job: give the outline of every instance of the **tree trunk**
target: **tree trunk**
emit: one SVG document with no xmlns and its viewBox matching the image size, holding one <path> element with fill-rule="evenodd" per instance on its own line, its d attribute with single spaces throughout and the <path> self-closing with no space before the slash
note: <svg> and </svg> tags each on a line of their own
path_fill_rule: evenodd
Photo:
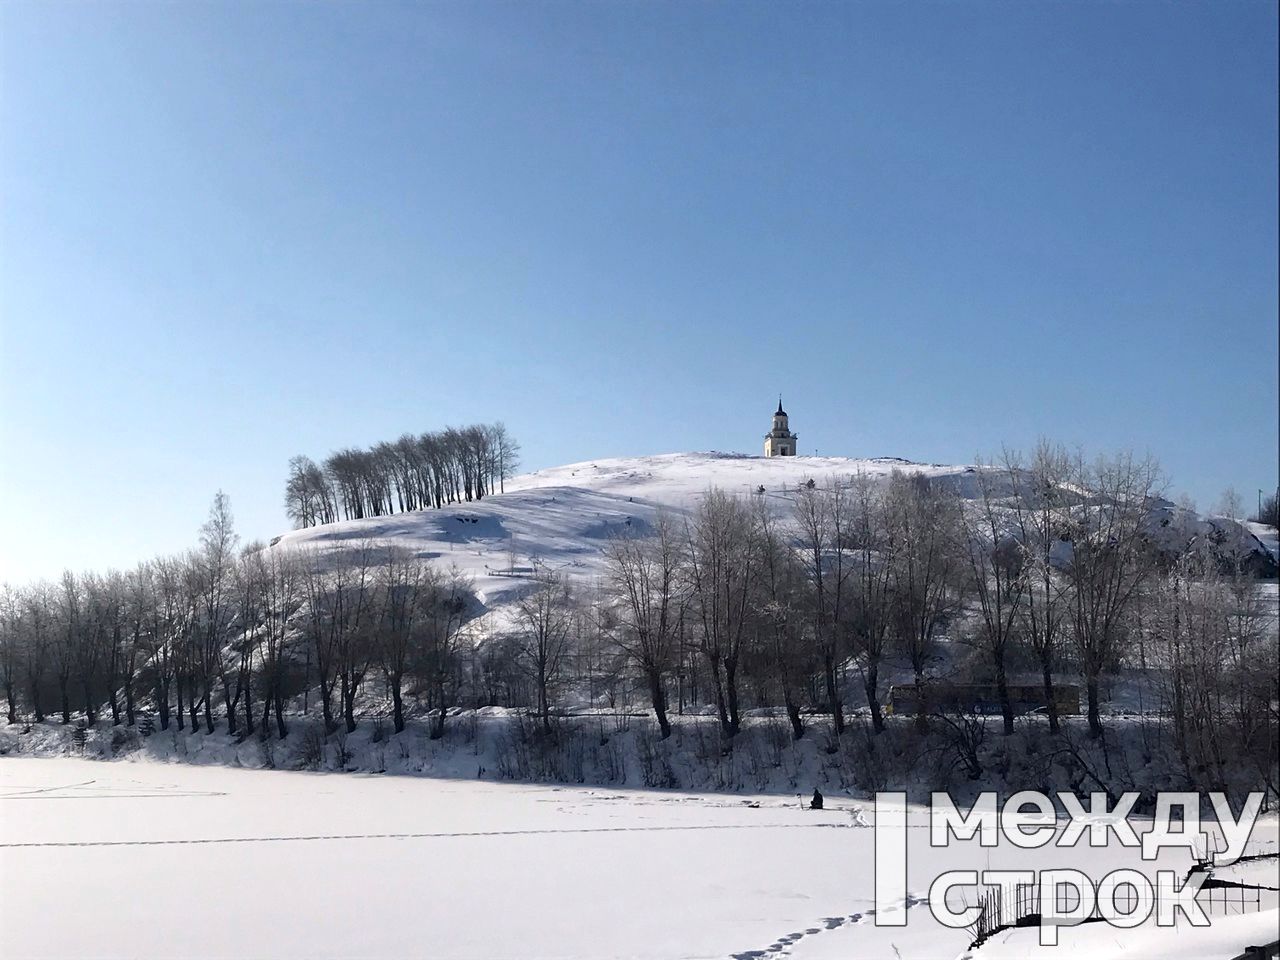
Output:
<svg viewBox="0 0 1280 960">
<path fill-rule="evenodd" d="M 322 712 L 323 721 L 326 734 L 333 733 L 336 729 L 337 725 L 333 718 L 331 702 L 333 685 L 332 683 L 326 683 L 322 676 L 319 682 L 321 694 Z"/>
<path fill-rule="evenodd" d="M 342 677 L 342 689 L 341 694 L 346 731 L 353 734 L 357 728 L 354 716 L 354 700 L 356 693 L 356 685 L 348 680 L 348 676 L 344 673 Z"/>
<path fill-rule="evenodd" d="M 168 695 L 168 683 L 157 679 L 155 695 L 157 708 L 159 715 L 161 730 L 168 730 L 170 722 L 170 707 Z"/>
<path fill-rule="evenodd" d="M 671 735 L 671 728 L 667 712 L 667 705 L 660 672 L 656 670 L 648 670 L 648 675 L 652 705 L 655 712 L 661 735 L 661 739 L 666 740 Z"/>
<path fill-rule="evenodd" d="M 825 653 L 824 658 L 824 676 L 828 700 L 832 716 L 834 733 L 838 736 L 843 734 L 845 726 L 834 657 L 831 653 Z"/>
<path fill-rule="evenodd" d="M 204 688 L 203 704 L 207 733 L 212 734 L 215 730 L 212 709 L 212 690 L 210 684 L 206 682 Z"/>
<path fill-rule="evenodd" d="M 788 686 L 784 691 L 784 699 L 787 715 L 792 728 L 793 741 L 799 741 L 803 737 L 804 727 L 799 708 Z"/>
<path fill-rule="evenodd" d="M 39 685 L 31 678 L 30 685 L 30 692 L 35 722 L 40 723 L 45 720 L 45 716 L 39 694 Z"/>
<path fill-rule="evenodd" d="M 1086 683 L 1088 703 L 1088 721 L 1090 738 L 1097 739 L 1102 736 L 1102 727 L 1100 719 L 1098 676 L 1094 673 L 1090 673 L 1086 679 Z"/>
<path fill-rule="evenodd" d="M 874 734 L 880 734 L 884 729 L 884 722 L 878 698 L 878 663 L 870 662 L 864 674 L 864 687 L 868 703 Z"/>
<path fill-rule="evenodd" d="M 287 728 L 284 719 L 282 695 L 277 687 L 275 695 L 275 709 L 278 737 L 282 740 L 287 737 Z"/>
<path fill-rule="evenodd" d="M 540 665 L 538 681 L 538 706 L 542 728 L 544 735 L 550 736 L 551 730 L 549 719 L 549 698 L 547 694 L 547 680 L 545 670 Z"/>
<path fill-rule="evenodd" d="M 434 722 L 430 735 L 430 739 L 435 740 L 443 739 L 445 728 L 445 719 L 446 707 L 444 689 L 444 682 L 440 681 L 437 686 L 437 696 L 438 714 Z"/>
<path fill-rule="evenodd" d="M 1014 733 L 1014 717 L 1013 708 L 1008 688 L 1003 650 L 995 655 L 996 667 L 996 676 L 998 697 L 1000 702 L 1003 720 L 1003 734 L 1008 737 Z"/>
<path fill-rule="evenodd" d="M 715 694 L 718 713 L 722 734 L 727 737 L 732 736 L 730 732 L 728 715 L 720 669 L 720 658 L 709 651 L 706 655 L 709 665 Z"/>
<path fill-rule="evenodd" d="M 135 725 L 136 721 L 134 696 L 132 674 L 126 679 L 124 687 L 126 719 L 127 725 L 131 727 Z"/>
<path fill-rule="evenodd" d="M 1042 664 L 1043 687 L 1046 700 L 1046 708 L 1050 733 L 1055 735 L 1059 733 L 1059 720 L 1050 662 L 1046 659 Z"/>
<path fill-rule="evenodd" d="M 405 725 L 401 684 L 402 680 L 399 674 L 394 674 L 391 679 L 391 689 L 393 704 L 393 726 L 396 733 L 404 732 Z"/>
<path fill-rule="evenodd" d="M 183 687 L 182 679 L 179 675 L 175 680 L 176 694 L 176 705 L 177 727 L 179 731 L 185 730 Z"/>
<path fill-rule="evenodd" d="M 239 696 L 239 690 L 233 697 L 229 685 L 224 683 L 224 700 L 227 718 L 227 730 L 228 734 L 234 736 L 237 731 L 236 708 L 238 704 Z"/>
<path fill-rule="evenodd" d="M 725 657 L 725 681 L 727 696 L 727 702 L 729 718 L 729 730 L 730 736 L 736 736 L 740 731 L 740 720 L 736 677 L 737 657 Z"/>
<path fill-rule="evenodd" d="M 927 734 L 929 728 L 922 668 L 916 667 L 914 675 L 916 698 L 915 731 L 919 734 Z"/>
<path fill-rule="evenodd" d="M 197 691 L 195 677 L 190 677 L 188 684 L 188 707 L 190 731 L 193 734 L 197 733 L 199 728 L 199 704 L 195 697 Z"/>
</svg>

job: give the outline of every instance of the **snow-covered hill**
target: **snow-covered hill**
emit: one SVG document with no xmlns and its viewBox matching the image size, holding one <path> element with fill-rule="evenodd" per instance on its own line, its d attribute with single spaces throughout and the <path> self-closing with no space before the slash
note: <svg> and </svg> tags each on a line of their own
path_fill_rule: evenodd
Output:
<svg viewBox="0 0 1280 960">
<path fill-rule="evenodd" d="M 962 490 L 973 485 L 964 481 L 974 468 L 910 463 L 899 459 L 862 460 L 836 457 L 769 458 L 717 453 L 688 453 L 589 461 L 538 471 L 509 480 L 505 492 L 473 502 L 376 518 L 347 521 L 293 531 L 277 539 L 276 545 L 283 548 L 335 550 L 365 540 L 393 543 L 447 565 L 455 565 L 473 578 L 478 599 L 491 609 L 499 607 L 527 584 L 527 577 L 537 565 L 590 579 L 604 571 L 602 548 L 612 532 L 648 528 L 659 508 L 685 514 L 712 486 L 731 492 L 764 496 L 773 510 L 787 511 L 797 489 L 811 478 L 820 483 L 830 476 L 845 477 L 859 472 L 886 477 L 896 469 L 954 478 Z"/>
<path fill-rule="evenodd" d="M 507 482 L 505 491 L 479 501 L 382 517 L 348 521 L 293 531 L 274 540 L 277 548 L 340 551 L 364 540 L 396 544 L 445 565 L 455 565 L 473 578 L 478 600 L 495 611 L 526 587 L 529 575 L 539 566 L 589 579 L 604 572 L 603 547 L 612 532 L 647 529 L 659 508 L 682 514 L 691 511 L 709 488 L 762 497 L 779 514 L 788 511 L 798 488 L 808 481 L 862 474 L 886 478 L 895 470 L 923 473 L 947 483 L 963 497 L 977 496 L 977 467 L 966 465 L 921 464 L 895 458 L 790 457 L 772 458 L 711 452 L 600 459 L 532 472 Z M 1153 513 L 1153 535 L 1163 546 L 1178 550 L 1193 536 L 1206 535 L 1235 551 L 1274 558 L 1274 544 L 1266 544 L 1244 525 L 1231 521 L 1202 519 L 1164 500 Z"/>
</svg>

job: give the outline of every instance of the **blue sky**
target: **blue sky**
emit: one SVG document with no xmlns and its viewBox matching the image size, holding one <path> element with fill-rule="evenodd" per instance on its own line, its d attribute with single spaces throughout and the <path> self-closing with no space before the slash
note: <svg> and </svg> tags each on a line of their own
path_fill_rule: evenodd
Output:
<svg viewBox="0 0 1280 960">
<path fill-rule="evenodd" d="M 780 390 L 805 452 L 960 462 L 1048 436 L 1096 452 L 1130 447 L 1159 457 L 1178 491 L 1207 506 L 1230 484 L 1249 502 L 1277 481 L 1277 6 L 1273 3 L 400 3 L 0 4 L 0 578 L 124 564 L 191 544 L 216 489 L 228 491 L 243 535 L 266 538 L 286 527 L 280 498 L 287 458 L 454 424 L 503 419 L 523 443 L 529 468 L 613 455 L 712 449 L 756 452 Z"/>
</svg>

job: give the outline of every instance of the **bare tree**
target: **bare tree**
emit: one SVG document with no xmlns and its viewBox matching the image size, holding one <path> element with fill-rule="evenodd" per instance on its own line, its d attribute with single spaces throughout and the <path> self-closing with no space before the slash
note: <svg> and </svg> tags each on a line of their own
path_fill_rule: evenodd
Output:
<svg viewBox="0 0 1280 960">
<path fill-rule="evenodd" d="M 337 519 L 337 506 L 332 488 L 322 469 L 307 456 L 295 456 L 290 461 L 285 497 L 286 513 L 298 528 L 333 522 Z"/>
<path fill-rule="evenodd" d="M 968 565 L 972 589 L 977 598 L 981 615 L 980 641 L 992 665 L 1003 721 L 1003 733 L 1007 736 L 1014 732 L 1014 714 L 1008 686 L 1006 661 L 1017 631 L 1018 615 L 1027 583 L 1023 551 L 1006 508 L 997 504 L 995 484 L 1001 479 L 994 469 L 979 462 L 975 474 L 979 495 L 975 502 L 959 511 L 961 540 L 960 551 Z"/>
<path fill-rule="evenodd" d="M 1243 499 L 1234 487 L 1228 486 L 1222 494 L 1215 508 L 1215 512 L 1222 517 L 1237 521 L 1243 518 L 1244 512 Z"/>
<path fill-rule="evenodd" d="M 340 563 L 330 574 L 325 556 L 314 548 L 303 553 L 302 567 L 305 631 L 316 665 L 318 689 L 324 727 L 329 734 L 338 728 L 333 715 L 333 697 L 337 683 L 338 644 L 343 620 L 344 593 L 346 589 L 347 571 Z"/>
<path fill-rule="evenodd" d="M 861 673 L 874 733 L 883 732 L 884 724 L 879 698 L 879 670 L 886 652 L 892 612 L 890 603 L 895 563 L 895 543 L 890 529 L 887 498 L 882 486 L 864 472 L 854 476 L 850 485 L 850 518 L 848 533 L 850 560 L 853 569 L 850 621 L 854 655 Z"/>
<path fill-rule="evenodd" d="M 1054 677 L 1064 630 L 1063 623 L 1066 607 L 1063 578 L 1055 569 L 1064 556 L 1070 522 L 1069 508 L 1075 498 L 1069 483 L 1071 459 L 1063 447 L 1041 440 L 1025 469 L 1016 454 L 1006 451 L 1003 464 L 1012 489 L 1011 505 L 1012 517 L 1024 555 L 1025 584 L 1019 611 L 1023 634 L 1039 662 L 1050 732 L 1059 733 L 1059 719 Z"/>
<path fill-rule="evenodd" d="M 60 623 L 52 646 L 53 662 L 59 693 L 62 724 L 69 724 L 71 720 L 70 684 L 84 649 L 81 584 L 69 569 L 61 575 L 58 614 Z M 82 663 L 82 677 L 87 681 L 91 662 Z"/>
<path fill-rule="evenodd" d="M 371 542 L 362 542 L 350 555 L 348 588 L 341 605 L 341 627 L 337 634 L 338 669 L 344 718 L 348 734 L 356 730 L 355 699 L 376 657 L 375 638 L 379 616 L 377 582 L 377 571 L 382 551 Z"/>
<path fill-rule="evenodd" d="M 662 738 L 666 739 L 671 733 L 667 702 L 666 682 L 675 657 L 676 627 L 684 609 L 679 580 L 679 543 L 674 525 L 669 515 L 661 511 L 655 516 L 653 536 L 644 538 L 622 533 L 612 536 L 606 549 L 608 579 L 618 617 L 617 629 L 613 633 L 619 646 L 644 677 Z"/>
<path fill-rule="evenodd" d="M 1253 519 L 1257 522 L 1267 524 L 1273 527 L 1280 527 L 1280 493 L 1273 493 L 1264 498 L 1260 498 L 1258 510 Z"/>
<path fill-rule="evenodd" d="M 119 694 L 122 686 L 127 686 L 132 679 L 122 675 L 126 659 L 126 649 L 128 642 L 124 619 L 124 579 L 117 571 L 111 571 L 105 577 L 91 576 L 86 578 L 87 605 L 92 626 L 89 634 L 98 648 L 107 699 L 113 725 L 119 725 L 121 721 Z"/>
<path fill-rule="evenodd" d="M 186 590 L 183 562 L 179 559 L 162 557 L 153 562 L 155 601 L 151 608 L 149 635 L 148 664 L 154 680 L 154 699 L 158 710 L 161 729 L 168 729 L 171 721 L 171 691 L 178 694 L 176 716 L 179 726 L 182 730 L 181 673 L 184 661 L 184 646 L 192 609 Z"/>
<path fill-rule="evenodd" d="M 43 722 L 45 718 L 42 695 L 45 674 L 50 660 L 51 646 L 57 642 L 54 636 L 56 625 L 54 610 L 55 600 L 53 588 L 47 582 L 39 581 L 26 592 L 23 604 L 23 650 L 24 672 L 35 722 Z"/>
<path fill-rule="evenodd" d="M 836 734 L 841 735 L 845 728 L 840 679 L 841 667 L 848 652 L 848 616 L 850 601 L 849 579 L 854 571 L 849 554 L 851 539 L 851 505 L 846 487 L 838 478 L 831 478 L 826 486 L 818 487 L 812 480 L 797 491 L 794 512 L 794 520 L 799 532 L 801 552 L 809 593 L 807 604 L 821 661 L 823 680 Z"/>
<path fill-rule="evenodd" d="M 299 528 L 343 518 L 356 519 L 439 506 L 452 502 L 479 500 L 493 491 L 495 482 L 501 490 L 518 465 L 519 445 L 502 423 L 454 428 L 416 436 L 404 434 L 395 442 L 382 442 L 367 450 L 348 448 L 330 453 L 321 468 L 304 455 L 291 458 L 285 489 L 286 511 Z"/>
<path fill-rule="evenodd" d="M 700 631 L 700 649 L 708 665 L 723 734 L 727 737 L 735 737 L 740 728 L 737 674 L 747 635 L 750 596 L 758 573 L 756 551 L 749 511 L 740 499 L 714 488 L 705 494 L 685 532 L 686 566 L 693 618 Z"/>
<path fill-rule="evenodd" d="M 398 733 L 405 729 L 403 693 L 406 678 L 421 656 L 425 596 L 430 592 L 433 582 L 429 568 L 408 551 L 393 549 L 387 552 L 381 573 L 382 611 L 382 627 L 379 632 L 378 649 L 386 685 L 392 697 L 394 730 Z"/>
<path fill-rule="evenodd" d="M 456 568 L 451 568 L 446 575 L 431 578 L 424 606 L 423 637 L 424 641 L 422 673 L 430 689 L 438 714 L 430 733 L 432 739 L 441 739 L 445 731 L 445 719 L 451 703 L 450 692 L 456 688 L 457 661 L 472 587 L 470 580 Z"/>
<path fill-rule="evenodd" d="M 498 421 L 490 427 L 490 444 L 494 465 L 494 469 L 498 482 L 500 492 L 505 492 L 505 480 L 513 477 L 519 466 L 520 446 L 502 421 Z"/>
<path fill-rule="evenodd" d="M 925 671 L 934 654 L 936 634 L 963 606 L 962 562 L 954 551 L 960 520 L 958 498 L 921 474 L 894 473 L 889 482 L 889 532 L 894 544 L 890 601 L 893 633 L 912 664 L 917 690 L 917 726 L 923 730 L 927 725 Z"/>
<path fill-rule="evenodd" d="M 19 681 L 21 654 L 22 608 L 21 599 L 17 591 L 7 583 L 0 587 L 0 686 L 3 686 L 7 707 L 7 720 L 10 725 L 18 722 L 17 691 Z"/>
<path fill-rule="evenodd" d="M 1089 494 L 1074 512 L 1074 526 L 1067 572 L 1071 588 L 1070 619 L 1072 635 L 1085 677 L 1090 737 L 1101 737 L 1099 685 L 1102 672 L 1118 661 L 1131 626 L 1128 617 L 1133 603 L 1151 571 L 1145 548 L 1146 531 L 1159 476 L 1158 467 L 1152 459 L 1137 460 L 1129 453 L 1110 458 L 1100 458 L 1091 465 L 1078 458 L 1074 472 L 1074 483 Z"/>
<path fill-rule="evenodd" d="M 194 661 L 199 677 L 207 733 L 214 732 L 213 705 L 213 680 L 217 676 L 222 686 L 229 733 L 236 733 L 236 708 L 240 692 L 233 679 L 242 660 L 236 653 L 227 650 L 235 612 L 235 548 L 239 539 L 235 531 L 229 498 L 220 490 L 216 494 L 207 520 L 200 530 L 200 549 L 192 558 L 192 573 L 197 589 L 198 618 Z"/>
<path fill-rule="evenodd" d="M 760 552 L 760 572 L 753 608 L 755 626 L 761 637 L 759 645 L 764 673 L 776 680 L 795 741 L 804 735 L 804 724 L 801 715 L 801 698 L 805 680 L 817 667 L 804 605 L 805 570 L 782 525 L 774 516 L 763 498 L 758 498 L 754 518 Z"/>
<path fill-rule="evenodd" d="M 558 573 L 542 571 L 535 577 L 532 588 L 520 596 L 515 603 L 516 642 L 519 662 L 533 681 L 537 700 L 537 712 L 544 734 L 551 734 L 550 716 L 551 700 L 561 676 L 574 622 L 573 598 L 568 581 Z"/>
<path fill-rule="evenodd" d="M 256 606 L 259 624 L 254 634 L 263 698 L 262 725 L 265 737 L 270 713 L 274 709 L 277 736 L 282 739 L 288 734 L 284 715 L 285 681 L 293 649 L 296 621 L 303 603 L 299 581 L 300 577 L 298 557 L 293 553 L 269 549 L 254 553 L 249 559 L 253 569 L 251 579 L 258 591 Z"/>
<path fill-rule="evenodd" d="M 354 705 L 356 697 L 376 654 L 374 640 L 379 614 L 376 574 L 381 551 L 372 541 L 362 541 L 349 551 L 339 555 L 308 554 L 304 579 L 306 627 L 315 656 L 323 717 L 326 730 L 331 733 L 338 728 L 333 713 L 333 699 L 336 687 L 347 731 L 355 731 Z"/>
<path fill-rule="evenodd" d="M 142 563 L 129 572 L 124 578 L 122 604 L 122 616 L 126 637 L 122 653 L 123 673 L 123 691 L 125 699 L 126 722 L 130 726 L 135 725 L 137 695 L 136 690 L 140 669 L 152 640 L 147 633 L 151 609 L 156 604 L 152 570 L 150 564 Z"/>
<path fill-rule="evenodd" d="M 236 704 L 242 704 L 245 736 L 252 736 L 256 727 L 253 699 L 254 674 L 262 641 L 260 636 L 266 617 L 263 607 L 261 544 L 252 544 L 242 551 L 234 569 L 235 608 L 233 630 L 226 657 L 227 665 L 224 669 L 234 674 L 234 695 L 226 698 L 228 714 L 233 714 Z M 224 691 L 229 686 L 224 678 Z M 229 719 L 229 732 L 232 727 Z"/>
</svg>

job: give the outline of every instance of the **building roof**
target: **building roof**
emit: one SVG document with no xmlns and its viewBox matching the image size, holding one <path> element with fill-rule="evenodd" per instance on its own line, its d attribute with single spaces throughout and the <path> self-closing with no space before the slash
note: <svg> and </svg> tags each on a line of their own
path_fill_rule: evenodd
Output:
<svg viewBox="0 0 1280 960">
<path fill-rule="evenodd" d="M 781 396 L 779 396 L 779 400 L 777 409 L 774 416 L 787 416 L 784 410 L 782 405 Z"/>
</svg>

